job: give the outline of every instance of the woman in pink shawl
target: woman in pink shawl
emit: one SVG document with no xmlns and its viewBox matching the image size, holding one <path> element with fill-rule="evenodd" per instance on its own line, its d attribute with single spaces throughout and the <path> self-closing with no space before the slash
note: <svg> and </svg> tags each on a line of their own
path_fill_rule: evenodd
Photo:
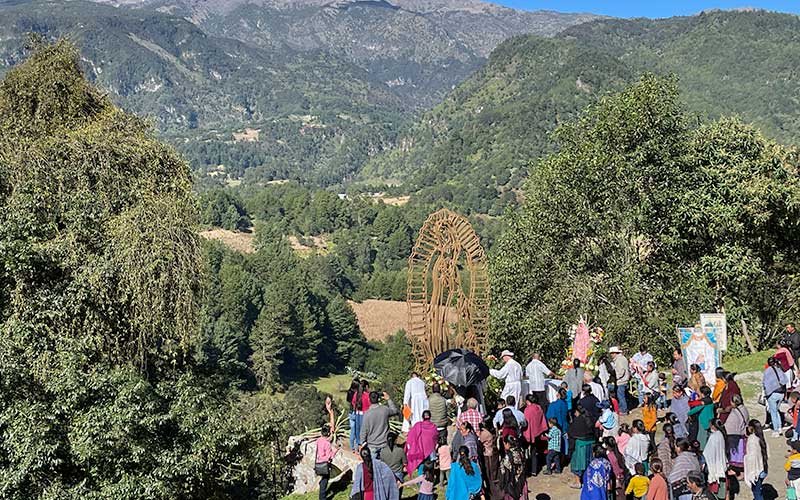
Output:
<svg viewBox="0 0 800 500">
<path fill-rule="evenodd" d="M 429 410 L 425 410 L 422 414 L 423 419 L 415 424 L 410 430 L 406 440 L 405 449 L 408 461 L 407 464 L 407 471 L 410 476 L 413 476 L 414 472 L 425 459 L 437 450 L 438 438 L 438 430 L 436 425 L 431 422 L 431 414 Z"/>
<path fill-rule="evenodd" d="M 538 472 L 538 463 L 539 445 L 545 443 L 540 438 L 549 428 L 543 412 L 536 399 L 533 394 L 529 394 L 526 398 L 526 404 L 524 414 L 527 425 L 523 432 L 523 436 L 530 446 L 531 473 L 535 476 Z"/>
</svg>

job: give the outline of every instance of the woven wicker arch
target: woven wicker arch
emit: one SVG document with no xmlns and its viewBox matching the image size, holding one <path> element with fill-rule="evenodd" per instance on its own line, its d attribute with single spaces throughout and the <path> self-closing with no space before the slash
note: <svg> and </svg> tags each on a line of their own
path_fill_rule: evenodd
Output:
<svg viewBox="0 0 800 500">
<path fill-rule="evenodd" d="M 468 348 L 480 354 L 485 348 L 489 325 L 489 309 L 490 293 L 486 255 L 474 230 L 464 217 L 447 209 L 442 209 L 430 215 L 421 228 L 410 258 L 407 286 L 408 330 L 418 369 L 423 370 L 431 365 L 435 356 L 443 351 L 454 348 Z"/>
</svg>

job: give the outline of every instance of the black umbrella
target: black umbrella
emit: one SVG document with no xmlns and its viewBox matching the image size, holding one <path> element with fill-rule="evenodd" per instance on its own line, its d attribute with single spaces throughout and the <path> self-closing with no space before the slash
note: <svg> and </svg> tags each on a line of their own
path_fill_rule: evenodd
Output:
<svg viewBox="0 0 800 500">
<path fill-rule="evenodd" d="M 484 380 L 489 376 L 489 368 L 482 358 L 473 352 L 465 349 L 452 349 L 442 353 L 435 358 L 433 366 L 437 373 L 448 382 L 456 386 L 465 387 L 478 384 Z"/>
</svg>

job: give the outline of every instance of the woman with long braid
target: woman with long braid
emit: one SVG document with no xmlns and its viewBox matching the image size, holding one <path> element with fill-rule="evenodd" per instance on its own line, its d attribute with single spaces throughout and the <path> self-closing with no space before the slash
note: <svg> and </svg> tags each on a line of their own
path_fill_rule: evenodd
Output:
<svg viewBox="0 0 800 500">
<path fill-rule="evenodd" d="M 452 464 L 449 478 L 446 490 L 446 500 L 468 500 L 480 494 L 482 486 L 482 480 L 480 470 L 477 463 L 470 459 L 470 450 L 465 446 L 461 446 L 458 451 L 457 461 Z"/>
</svg>

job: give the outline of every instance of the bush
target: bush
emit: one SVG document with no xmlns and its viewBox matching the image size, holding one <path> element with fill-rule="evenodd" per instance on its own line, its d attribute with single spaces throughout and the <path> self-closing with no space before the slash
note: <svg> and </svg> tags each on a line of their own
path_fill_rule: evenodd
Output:
<svg viewBox="0 0 800 500">
<path fill-rule="evenodd" d="M 313 386 L 302 384 L 290 385 L 286 392 L 284 400 L 285 405 L 292 417 L 290 424 L 294 434 L 299 434 L 305 431 L 321 427 L 325 423 L 329 421 L 325 409 L 325 400 L 328 395 L 321 392 Z"/>
</svg>

